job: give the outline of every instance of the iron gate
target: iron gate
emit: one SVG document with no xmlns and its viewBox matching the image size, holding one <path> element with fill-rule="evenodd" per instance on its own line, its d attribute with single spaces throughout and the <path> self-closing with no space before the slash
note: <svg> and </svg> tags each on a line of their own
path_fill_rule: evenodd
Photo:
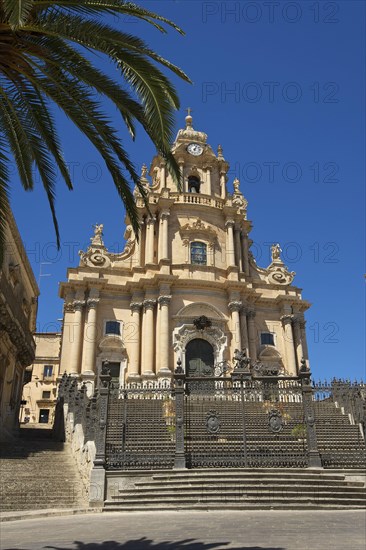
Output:
<svg viewBox="0 0 366 550">
<path fill-rule="evenodd" d="M 192 468 L 237 467 L 307 467 L 309 460 L 301 385 L 298 381 L 291 380 L 275 381 L 254 380 L 236 381 L 229 378 L 186 378 L 184 410 L 185 416 L 184 431 L 186 466 Z"/>
</svg>

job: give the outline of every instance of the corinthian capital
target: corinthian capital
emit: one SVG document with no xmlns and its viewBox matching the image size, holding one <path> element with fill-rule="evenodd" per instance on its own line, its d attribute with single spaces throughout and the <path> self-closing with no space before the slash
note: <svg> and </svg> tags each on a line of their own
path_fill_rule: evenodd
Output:
<svg viewBox="0 0 366 550">
<path fill-rule="evenodd" d="M 231 313 L 232 312 L 234 311 L 239 312 L 242 306 L 242 302 L 240 301 L 231 301 L 230 303 L 229 301 L 228 307 Z"/>
<path fill-rule="evenodd" d="M 152 299 L 148 299 L 143 301 L 144 311 L 147 311 L 149 309 L 153 310 L 156 304 L 156 300 Z"/>
<path fill-rule="evenodd" d="M 292 324 L 294 318 L 292 314 L 284 314 L 286 315 L 282 315 L 280 319 L 284 325 L 288 324 Z"/>
<path fill-rule="evenodd" d="M 72 306 L 75 311 L 81 311 L 83 307 L 85 304 L 85 300 L 75 300 L 72 302 Z"/>
<path fill-rule="evenodd" d="M 89 298 L 87 301 L 87 305 L 89 309 L 96 308 L 100 300 L 98 299 L 100 298 Z"/>
<path fill-rule="evenodd" d="M 160 305 L 161 306 L 165 305 L 168 306 L 171 300 L 171 295 L 165 295 L 163 296 L 159 296 L 158 301 L 158 302 Z"/>
<path fill-rule="evenodd" d="M 248 308 L 246 309 L 246 313 L 247 315 L 249 320 L 250 320 L 254 319 L 256 315 L 256 311 L 254 309 Z"/>
<path fill-rule="evenodd" d="M 130 307 L 132 312 L 139 312 L 142 307 L 142 302 L 131 302 Z"/>
</svg>

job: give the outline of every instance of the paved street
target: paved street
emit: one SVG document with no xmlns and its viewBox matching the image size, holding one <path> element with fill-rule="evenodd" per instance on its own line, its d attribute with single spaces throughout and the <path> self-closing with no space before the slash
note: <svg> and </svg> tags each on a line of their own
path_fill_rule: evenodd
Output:
<svg viewBox="0 0 366 550">
<path fill-rule="evenodd" d="M 1 524 L 1 550 L 41 550 L 47 548 L 62 550 L 206 550 L 240 549 L 253 550 L 365 550 L 365 511 L 358 511 L 263 511 L 249 512 L 245 511 L 203 512 L 118 513 L 68 516 L 6 522 Z"/>
</svg>

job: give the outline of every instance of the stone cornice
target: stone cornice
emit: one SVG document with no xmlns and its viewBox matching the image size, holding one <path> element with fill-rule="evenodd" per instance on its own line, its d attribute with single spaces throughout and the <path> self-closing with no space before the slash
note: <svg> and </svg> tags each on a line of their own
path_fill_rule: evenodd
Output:
<svg viewBox="0 0 366 550">
<path fill-rule="evenodd" d="M 18 228 L 13 215 L 10 209 L 7 216 L 7 223 L 11 234 L 14 240 L 21 258 L 22 266 L 25 270 L 30 282 L 35 296 L 39 296 L 40 292 L 37 282 L 30 263 Z"/>
</svg>

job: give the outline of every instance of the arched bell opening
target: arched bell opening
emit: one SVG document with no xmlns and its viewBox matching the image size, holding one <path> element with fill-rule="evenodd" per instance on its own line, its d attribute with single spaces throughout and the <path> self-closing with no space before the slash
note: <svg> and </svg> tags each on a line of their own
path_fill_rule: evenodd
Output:
<svg viewBox="0 0 366 550">
<path fill-rule="evenodd" d="M 200 178 L 197 176 L 191 175 L 189 176 L 188 177 L 188 192 L 191 193 L 200 193 L 200 189 L 201 183 Z"/>
</svg>

